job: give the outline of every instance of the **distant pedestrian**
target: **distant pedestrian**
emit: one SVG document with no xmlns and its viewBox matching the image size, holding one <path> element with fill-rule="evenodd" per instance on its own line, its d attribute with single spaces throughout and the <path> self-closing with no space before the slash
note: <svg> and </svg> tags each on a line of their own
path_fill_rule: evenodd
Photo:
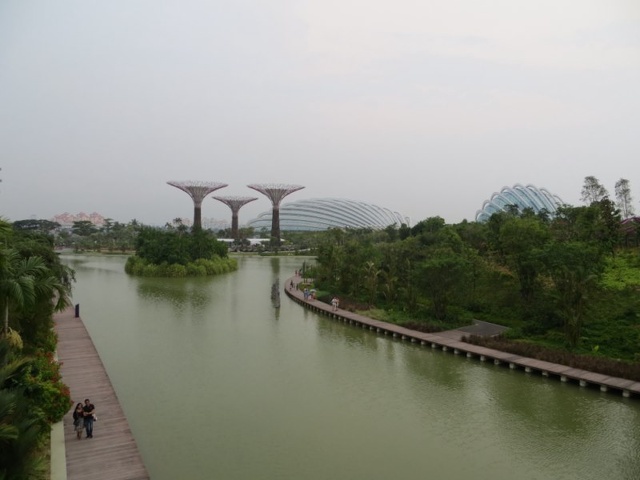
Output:
<svg viewBox="0 0 640 480">
<path fill-rule="evenodd" d="M 78 439 L 80 439 L 84 428 L 84 414 L 83 407 L 81 403 L 77 403 L 73 413 L 73 421 L 74 429 L 76 433 Z"/>
<path fill-rule="evenodd" d="M 84 422 L 84 426 L 86 431 L 86 438 L 93 438 L 93 425 L 95 418 L 95 406 L 91 403 L 89 399 L 85 399 L 85 404 L 83 407 Z"/>
<path fill-rule="evenodd" d="M 292 290 L 294 285 L 293 281 L 291 280 L 290 284 L 289 289 Z"/>
</svg>

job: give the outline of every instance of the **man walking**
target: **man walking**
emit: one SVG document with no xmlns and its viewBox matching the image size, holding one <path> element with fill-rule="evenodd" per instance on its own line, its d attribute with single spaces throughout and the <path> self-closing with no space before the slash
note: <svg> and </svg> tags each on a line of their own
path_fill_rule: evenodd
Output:
<svg viewBox="0 0 640 480">
<path fill-rule="evenodd" d="M 93 438 L 93 426 L 94 420 L 95 406 L 91 403 L 89 399 L 85 399 L 85 405 L 83 406 L 84 418 L 84 424 L 86 432 L 86 438 Z"/>
</svg>

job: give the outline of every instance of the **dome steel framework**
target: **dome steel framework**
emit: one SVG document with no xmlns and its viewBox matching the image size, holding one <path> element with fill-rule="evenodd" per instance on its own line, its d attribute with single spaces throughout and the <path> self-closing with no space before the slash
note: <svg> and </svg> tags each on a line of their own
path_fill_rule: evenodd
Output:
<svg viewBox="0 0 640 480">
<path fill-rule="evenodd" d="M 485 222 L 495 213 L 508 210 L 509 206 L 514 205 L 521 211 L 528 208 L 532 209 L 536 214 L 544 210 L 551 214 L 555 213 L 558 207 L 564 203 L 558 196 L 551 193 L 547 190 L 530 184 L 525 186 L 517 184 L 512 187 L 504 187 L 498 192 L 494 192 L 490 198 L 484 201 L 481 209 L 476 212 L 476 222 Z"/>
<path fill-rule="evenodd" d="M 374 205 L 362 202 L 336 198 L 320 198 L 318 199 L 307 199 L 285 204 L 280 209 L 280 228 L 285 231 L 322 231 L 331 228 L 362 228 L 383 229 L 391 225 L 409 224 L 409 219 L 396 212 Z M 263 212 L 249 222 L 249 226 L 257 230 L 267 228 L 271 221 L 271 212 Z"/>
</svg>

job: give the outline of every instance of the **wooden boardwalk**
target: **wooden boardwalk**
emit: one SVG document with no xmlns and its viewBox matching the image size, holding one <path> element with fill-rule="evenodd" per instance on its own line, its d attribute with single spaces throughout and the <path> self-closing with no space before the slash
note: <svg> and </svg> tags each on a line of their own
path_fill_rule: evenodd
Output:
<svg viewBox="0 0 640 480">
<path fill-rule="evenodd" d="M 74 309 L 70 308 L 55 316 L 55 328 L 58 335 L 58 359 L 62 364 L 61 368 L 63 381 L 70 389 L 73 405 L 84 402 L 84 398 L 89 398 L 96 408 L 97 421 L 94 425 L 94 438 L 77 439 L 73 428 L 72 407 L 63 419 L 66 457 L 67 479 L 74 480 L 141 480 L 150 478 L 143 463 L 128 423 L 106 371 L 81 318 L 74 318 Z"/>
<path fill-rule="evenodd" d="M 483 361 L 490 361 L 497 365 L 505 365 L 512 369 L 520 368 L 528 373 L 537 372 L 547 377 L 554 376 L 565 382 L 574 381 L 584 388 L 590 385 L 597 386 L 602 392 L 611 390 L 621 392 L 624 397 L 632 397 L 640 399 L 640 382 L 616 377 L 612 377 L 567 366 L 521 356 L 471 344 L 461 341 L 462 337 L 468 334 L 469 328 L 440 332 L 436 334 L 424 333 L 370 318 L 344 310 L 333 311 L 332 306 L 318 300 L 305 301 L 302 291 L 290 287 L 290 282 L 297 284 L 302 279 L 295 277 L 287 279 L 284 285 L 285 291 L 288 296 L 305 307 L 334 319 L 348 323 L 360 328 L 365 328 L 384 335 L 389 335 L 395 338 L 433 348 L 440 348 L 444 351 L 450 351 L 455 354 L 464 354 L 468 357 L 473 357 Z"/>
</svg>

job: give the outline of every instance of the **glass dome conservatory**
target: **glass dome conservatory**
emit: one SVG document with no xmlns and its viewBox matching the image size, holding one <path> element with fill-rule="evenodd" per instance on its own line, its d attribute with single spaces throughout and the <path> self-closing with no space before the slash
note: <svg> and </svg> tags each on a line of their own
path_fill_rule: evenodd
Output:
<svg viewBox="0 0 640 480">
<path fill-rule="evenodd" d="M 488 220 L 492 214 L 503 211 L 507 211 L 509 206 L 514 205 L 521 211 L 527 208 L 531 208 L 536 214 L 544 210 L 552 214 L 556 211 L 558 207 L 564 203 L 558 196 L 551 193 L 543 188 L 538 188 L 532 185 L 523 186 L 518 183 L 512 187 L 503 187 L 501 191 L 493 193 L 491 197 L 483 203 L 482 209 L 477 211 L 476 216 L 476 222 L 484 222 Z"/>
<path fill-rule="evenodd" d="M 409 224 L 409 219 L 387 209 L 363 202 L 334 198 L 320 198 L 315 199 L 300 200 L 295 202 L 284 204 L 280 207 L 280 227 L 282 231 L 320 231 L 332 228 L 362 228 L 383 229 L 391 225 Z M 254 219 L 248 222 L 248 226 L 258 230 L 271 228 L 272 212 L 268 211 L 260 214 Z"/>
</svg>

